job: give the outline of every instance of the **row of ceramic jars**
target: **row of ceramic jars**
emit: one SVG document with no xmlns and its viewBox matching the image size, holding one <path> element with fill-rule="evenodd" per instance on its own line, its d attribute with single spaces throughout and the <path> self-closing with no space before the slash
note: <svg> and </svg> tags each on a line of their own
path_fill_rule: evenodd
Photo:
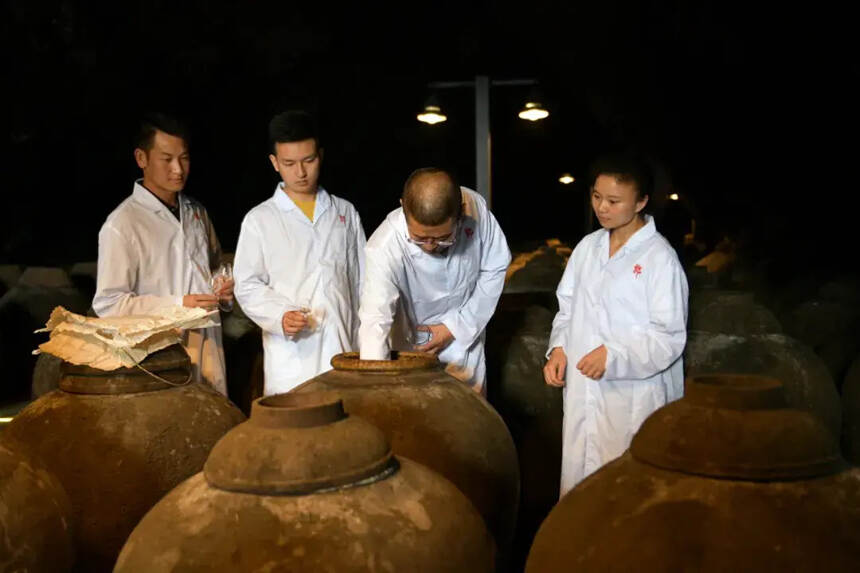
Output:
<svg viewBox="0 0 860 573">
<path fill-rule="evenodd" d="M 279 500 L 285 495 L 298 503 L 299 524 L 323 519 L 316 509 L 319 494 L 343 501 L 354 494 L 366 495 L 372 515 L 374 495 L 394 506 L 401 502 L 417 537 L 403 545 L 408 527 L 394 518 L 389 545 L 417 557 L 416 543 L 431 553 L 448 554 L 450 559 L 427 560 L 425 570 L 449 570 L 463 556 L 462 571 L 493 567 L 492 537 L 486 539 L 482 516 L 503 549 L 513 530 L 519 488 L 515 449 L 502 420 L 484 400 L 444 373 L 434 357 L 406 353 L 391 361 L 363 362 L 349 354 L 333 359 L 334 370 L 296 389 L 294 400 L 330 387 L 337 399 L 325 403 L 329 418 L 305 431 L 308 449 L 304 458 L 290 432 L 292 422 L 271 422 L 283 413 L 288 419 L 304 407 L 273 398 L 255 406 L 257 420 L 241 425 L 223 439 L 238 446 L 238 455 L 276 463 L 277 471 L 304 473 L 303 460 L 320 460 L 329 447 L 340 448 L 330 459 L 346 463 L 346 468 L 316 466 L 311 473 L 324 484 L 312 482 L 305 490 L 293 490 L 279 477 L 271 487 L 271 467 L 258 464 L 260 475 L 210 480 L 213 469 L 193 477 L 166 498 L 164 504 L 195 483 L 230 496 L 251 482 L 256 495 Z M 61 388 L 35 401 L 10 424 L 1 439 L 11 447 L 34 454 L 55 474 L 71 501 L 71 530 L 77 555 L 75 570 L 108 570 L 130 531 L 152 505 L 178 484 L 199 471 L 214 443 L 243 417 L 226 399 L 198 384 L 186 384 L 190 372 L 187 355 L 178 347 L 151 355 L 143 365 L 149 373 L 135 369 L 105 373 L 64 364 Z M 377 458 L 362 460 L 355 447 L 361 427 L 371 427 L 354 416 L 343 418 L 340 403 L 380 427 L 371 450 Z M 396 559 L 380 551 L 382 526 L 372 521 L 366 524 L 367 559 Z M 433 539 L 451 539 L 455 532 L 469 542 L 471 557 L 442 549 Z M 314 559 L 312 546 L 300 544 L 285 555 L 274 546 L 269 558 Z M 366 568 L 369 562 L 346 551 L 337 570 L 352 562 Z M 445 517 L 434 513 L 440 507 L 456 508 L 457 519 L 445 525 Z M 400 459 L 383 453 L 377 437 L 384 436 Z M 228 446 L 217 448 L 206 468 L 216 467 Z M 447 481 L 407 458 L 423 463 L 452 481 L 466 497 Z M 264 428 L 265 440 L 249 439 L 245 433 Z M 288 529 L 275 528 L 281 541 L 291 535 Z M 344 434 L 332 433 L 331 427 L 351 429 Z M 339 525 L 350 526 L 339 509 Z M 475 506 L 478 526 L 468 516 Z M 217 511 L 200 519 L 217 521 Z M 244 546 L 244 532 L 234 543 Z M 240 530 L 227 528 L 228 538 Z M 182 570 L 175 562 L 166 570 Z M 338 444 L 334 436 L 349 436 Z M 255 537 L 253 524 L 247 534 Z M 236 467 L 255 467 L 251 462 Z M 356 515 L 357 506 L 346 512 Z M 256 547 L 266 544 L 262 537 Z"/>
<path fill-rule="evenodd" d="M 503 549 L 513 532 L 518 491 L 518 472 L 512 440 L 499 416 L 484 400 L 444 373 L 435 357 L 402 352 L 389 361 L 360 361 L 354 353 L 337 356 L 332 362 L 335 369 L 301 385 L 291 393 L 260 399 L 253 406 L 251 419 L 228 433 L 216 446 L 202 471 L 169 494 L 144 518 L 129 539 L 117 563 L 117 571 L 136 571 L 148 563 L 151 570 L 253 570 L 273 563 L 291 570 L 326 571 L 404 570 L 415 571 L 490 571 L 504 568 L 504 559 L 495 565 L 495 544 L 487 525 Z"/>
<path fill-rule="evenodd" d="M 41 479 L 43 483 L 54 483 L 62 493 L 50 495 L 68 500 L 68 510 L 57 514 L 75 554 L 74 569 L 78 571 L 105 571 L 111 568 L 121 547 L 136 524 L 157 501 L 178 484 L 201 469 L 212 447 L 231 428 L 244 419 L 244 415 L 225 398 L 204 384 L 190 383 L 191 363 L 185 350 L 177 345 L 152 354 L 137 368 L 123 368 L 106 372 L 63 362 L 60 388 L 42 396 L 22 410 L 0 434 L 0 443 L 6 450 L 35 461 L 53 481 Z M 64 571 L 64 559 L 57 560 L 58 552 L 42 552 L 22 570 Z M 23 537 L 42 535 L 46 530 L 27 533 L 21 529 Z M 0 506 L 9 503 L 4 495 L 0 500 Z M 9 479 L 4 471 L 0 480 Z M 25 543 L 12 548 L 16 552 Z"/>
</svg>

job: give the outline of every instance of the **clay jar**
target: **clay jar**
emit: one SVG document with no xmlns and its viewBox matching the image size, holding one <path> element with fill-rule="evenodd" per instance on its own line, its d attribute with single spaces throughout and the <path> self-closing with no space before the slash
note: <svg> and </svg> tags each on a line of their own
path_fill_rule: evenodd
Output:
<svg viewBox="0 0 860 573">
<path fill-rule="evenodd" d="M 736 335 L 777 334 L 782 332 L 782 328 L 778 320 L 769 309 L 755 302 L 753 294 L 748 292 L 714 289 L 693 289 L 690 294 L 689 330 Z"/>
<path fill-rule="evenodd" d="M 103 571 L 111 567 L 127 536 L 147 510 L 176 485 L 201 469 L 212 447 L 225 432 L 244 419 L 242 413 L 225 398 L 204 384 L 190 382 L 190 358 L 181 346 L 175 345 L 150 355 L 140 365 L 168 382 L 163 382 L 137 368 L 124 368 L 106 372 L 63 362 L 59 389 L 46 394 L 23 409 L 4 430 L 0 440 L 13 448 L 21 448 L 38 458 L 62 484 L 71 499 L 77 556 L 76 570 Z"/>
<path fill-rule="evenodd" d="M 822 360 L 807 345 L 782 334 L 736 336 L 698 331 L 689 331 L 684 355 L 684 363 L 687 377 L 716 374 L 741 374 L 762 375 L 778 379 L 784 386 L 786 399 L 789 406 L 806 410 L 820 418 L 835 436 L 839 436 L 841 425 L 841 407 L 836 385 Z"/>
<path fill-rule="evenodd" d="M 453 482 L 472 502 L 484 518 L 500 549 L 507 548 L 512 538 L 516 520 L 519 492 L 519 475 L 516 451 L 512 438 L 499 414 L 481 397 L 444 371 L 439 361 L 432 355 L 414 352 L 392 353 L 393 360 L 359 360 L 357 352 L 336 355 L 331 362 L 334 369 L 322 374 L 295 388 L 293 392 L 333 391 L 341 398 L 347 411 L 366 419 L 384 432 L 395 454 L 405 456 L 429 467 Z"/>
<path fill-rule="evenodd" d="M 362 572 L 369 571 L 454 572 L 489 572 L 493 568 L 494 543 L 482 520 L 467 498 L 445 479 L 421 465 L 393 454 L 382 432 L 363 419 L 344 413 L 343 403 L 331 394 L 279 394 L 254 401 L 250 419 L 229 432 L 214 448 L 203 470 L 173 490 L 145 516 L 130 536 L 117 561 L 115 572 L 266 571 Z"/>
<path fill-rule="evenodd" d="M 848 469 L 831 434 L 818 419 L 807 412 L 786 407 L 782 385 L 774 379 L 751 376 L 712 375 L 688 379 L 685 397 L 656 411 L 642 425 L 628 452 L 588 478 L 562 499 L 543 524 L 531 548 L 526 573 L 563 570 L 606 571 L 856 571 L 860 556 L 860 469 Z"/>
<path fill-rule="evenodd" d="M 74 550 L 71 533 L 71 507 L 67 496 L 58 480 L 34 460 L 0 445 L 0 570 L 5 571 L 23 571 L 31 573 L 49 573 L 70 571 L 73 562 Z"/>
<path fill-rule="evenodd" d="M 36 360 L 30 353 L 36 343 L 34 337 L 30 335 L 35 329 L 43 328 L 55 306 L 62 306 L 75 313 L 86 314 L 91 299 L 75 288 L 68 274 L 62 268 L 46 267 L 31 267 L 26 269 L 17 282 L 0 300 L 0 362 L 3 366 L 5 379 L 0 388 L 0 401 L 24 401 L 29 399 L 31 394 L 31 381 Z"/>
<path fill-rule="evenodd" d="M 562 389 L 546 385 L 543 376 L 543 368 L 554 316 L 553 312 L 540 305 L 528 304 L 518 308 L 511 303 L 511 295 L 503 295 L 496 313 L 488 325 L 486 350 L 488 379 L 494 380 L 488 389 L 488 399 L 501 415 L 512 434 L 518 454 L 521 483 L 520 505 L 514 551 L 517 569 L 521 571 L 534 535 L 541 523 L 558 500 L 561 468 L 562 436 Z"/>
</svg>

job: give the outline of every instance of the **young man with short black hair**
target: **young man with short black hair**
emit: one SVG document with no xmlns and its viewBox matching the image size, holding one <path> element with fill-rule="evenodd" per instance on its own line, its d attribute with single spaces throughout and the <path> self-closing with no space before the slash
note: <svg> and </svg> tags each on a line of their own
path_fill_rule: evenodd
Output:
<svg viewBox="0 0 860 573">
<path fill-rule="evenodd" d="M 236 295 L 244 311 L 263 331 L 264 361 L 264 395 L 282 393 L 331 368 L 330 361 L 335 354 L 357 349 L 359 288 L 363 270 L 365 236 L 358 213 L 350 202 L 330 194 L 318 184 L 323 153 L 314 118 L 305 111 L 288 111 L 277 115 L 269 122 L 270 160 L 280 179 L 272 197 L 250 210 L 242 223 L 235 263 Z"/>
<path fill-rule="evenodd" d="M 206 209 L 197 201 L 183 193 L 190 170 L 189 131 L 181 121 L 161 113 L 153 113 L 143 117 L 133 155 L 144 176 L 135 182 L 132 194 L 111 213 L 100 230 L 96 294 L 93 301 L 93 310 L 100 316 L 145 315 L 159 308 L 170 306 L 198 307 L 210 310 L 217 309 L 220 300 L 232 301 L 232 281 L 217 295 L 213 294 L 210 284 L 211 271 L 220 265 L 221 248 Z M 190 356 L 195 379 L 207 382 L 226 395 L 226 377 L 220 322 L 216 327 L 185 331 L 184 345 Z"/>
</svg>

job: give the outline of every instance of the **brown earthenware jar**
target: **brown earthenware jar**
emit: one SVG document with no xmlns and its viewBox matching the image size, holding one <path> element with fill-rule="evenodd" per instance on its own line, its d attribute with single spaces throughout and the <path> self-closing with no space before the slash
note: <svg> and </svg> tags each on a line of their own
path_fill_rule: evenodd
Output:
<svg viewBox="0 0 860 573">
<path fill-rule="evenodd" d="M 347 411 L 366 419 L 384 432 L 395 454 L 407 457 L 429 467 L 453 482 L 472 502 L 485 519 L 501 551 L 509 546 L 514 532 L 519 498 L 519 472 L 516 450 L 511 436 L 503 420 L 487 401 L 443 370 L 441 363 L 432 355 L 415 352 L 393 353 L 393 360 L 360 360 L 357 353 L 339 354 L 332 359 L 333 369 L 309 380 L 292 391 L 298 393 L 324 391 L 335 392 L 343 401 Z"/>
<path fill-rule="evenodd" d="M 58 480 L 33 459 L 0 445 L 0 571 L 25 571 L 31 573 L 61 573 L 71 570 L 74 554 L 71 529 L 71 508 L 67 495 Z"/>
<path fill-rule="evenodd" d="M 841 405 L 836 385 L 824 362 L 806 345 L 790 337 L 780 334 L 738 336 L 689 330 L 684 355 L 684 363 L 687 377 L 722 374 L 746 374 L 770 377 L 779 380 L 784 386 L 785 398 L 789 407 L 805 410 L 818 417 L 835 437 L 839 435 L 841 426 Z"/>
<path fill-rule="evenodd" d="M 227 431 L 246 418 L 231 402 L 205 384 L 189 382 L 191 369 L 190 358 L 181 346 L 175 345 L 151 354 L 140 365 L 162 381 L 136 367 L 105 371 L 63 362 L 59 389 L 42 396 L 19 413 L 0 435 L 0 441 L 12 448 L 19 448 L 39 459 L 62 484 L 71 499 L 77 556 L 76 571 L 105 571 L 112 566 L 127 536 L 150 507 L 175 486 L 201 469 L 212 447 Z"/>
<path fill-rule="evenodd" d="M 493 567 L 494 543 L 481 518 L 467 498 L 443 477 L 419 464 L 393 454 L 382 432 L 361 418 L 344 413 L 343 403 L 330 393 L 276 395 L 255 400 L 250 419 L 227 433 L 214 448 L 203 470 L 170 492 L 147 514 L 131 534 L 117 561 L 115 572 L 272 571 L 356 572 L 375 571 L 445 572 L 491 572 Z"/>
<path fill-rule="evenodd" d="M 847 468 L 834 437 L 817 418 L 804 411 L 787 408 L 782 385 L 774 379 L 752 376 L 713 375 L 688 379 L 685 397 L 656 411 L 642 425 L 628 452 L 588 478 L 562 499 L 539 530 L 528 559 L 526 573 L 553 571 L 856 571 L 860 558 L 860 470 Z"/>
</svg>

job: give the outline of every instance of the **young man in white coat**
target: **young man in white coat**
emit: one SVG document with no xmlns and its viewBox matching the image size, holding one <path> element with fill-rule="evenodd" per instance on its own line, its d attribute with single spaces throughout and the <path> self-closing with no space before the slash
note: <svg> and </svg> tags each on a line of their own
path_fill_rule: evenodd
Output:
<svg viewBox="0 0 860 573">
<path fill-rule="evenodd" d="M 388 359 L 392 350 L 417 350 L 434 353 L 445 363 L 447 371 L 479 393 L 485 394 L 484 386 L 486 369 L 484 351 L 485 327 L 493 314 L 504 285 L 504 278 L 511 256 L 504 234 L 482 197 L 470 190 L 459 186 L 451 174 L 439 169 L 426 168 L 415 171 L 406 182 L 401 200 L 401 207 L 391 212 L 371 237 L 366 247 L 366 276 L 361 299 L 360 355 L 362 359 Z"/>
<path fill-rule="evenodd" d="M 242 223 L 235 261 L 236 296 L 246 315 L 262 328 L 264 349 L 264 395 L 282 393 L 331 368 L 330 361 L 334 355 L 357 349 L 358 305 L 364 255 L 365 236 L 358 213 L 350 202 L 330 194 L 318 184 L 323 155 L 314 119 L 305 111 L 288 111 L 274 117 L 269 124 L 270 162 L 280 177 L 273 196 L 251 210 Z"/>
<path fill-rule="evenodd" d="M 182 193 L 190 171 L 189 137 L 186 127 L 174 118 L 158 113 L 148 115 L 142 122 L 133 156 L 143 173 L 143 178 L 135 182 L 132 193 L 110 214 L 100 230 L 96 293 L 92 306 L 98 316 L 145 315 L 158 308 L 169 306 L 199 307 L 209 310 L 217 309 L 220 297 L 224 303 L 232 300 L 232 282 L 228 282 L 216 297 L 210 285 L 211 271 L 220 264 L 221 249 L 209 216 L 202 204 Z M 218 326 L 184 332 L 184 345 L 190 356 L 195 379 L 205 381 L 226 396 L 226 378 L 220 321 Z"/>
<path fill-rule="evenodd" d="M 626 450 L 642 422 L 657 409 L 683 395 L 683 373 L 682 354 L 686 341 L 688 287 L 685 274 L 671 245 L 657 231 L 652 217 L 642 213 L 650 195 L 651 179 L 647 164 L 629 154 L 601 158 L 592 173 L 591 205 L 602 227 L 581 240 L 571 255 L 557 291 L 559 310 L 553 323 L 544 375 L 547 384 L 564 387 L 564 408 L 561 495 Z"/>
</svg>

